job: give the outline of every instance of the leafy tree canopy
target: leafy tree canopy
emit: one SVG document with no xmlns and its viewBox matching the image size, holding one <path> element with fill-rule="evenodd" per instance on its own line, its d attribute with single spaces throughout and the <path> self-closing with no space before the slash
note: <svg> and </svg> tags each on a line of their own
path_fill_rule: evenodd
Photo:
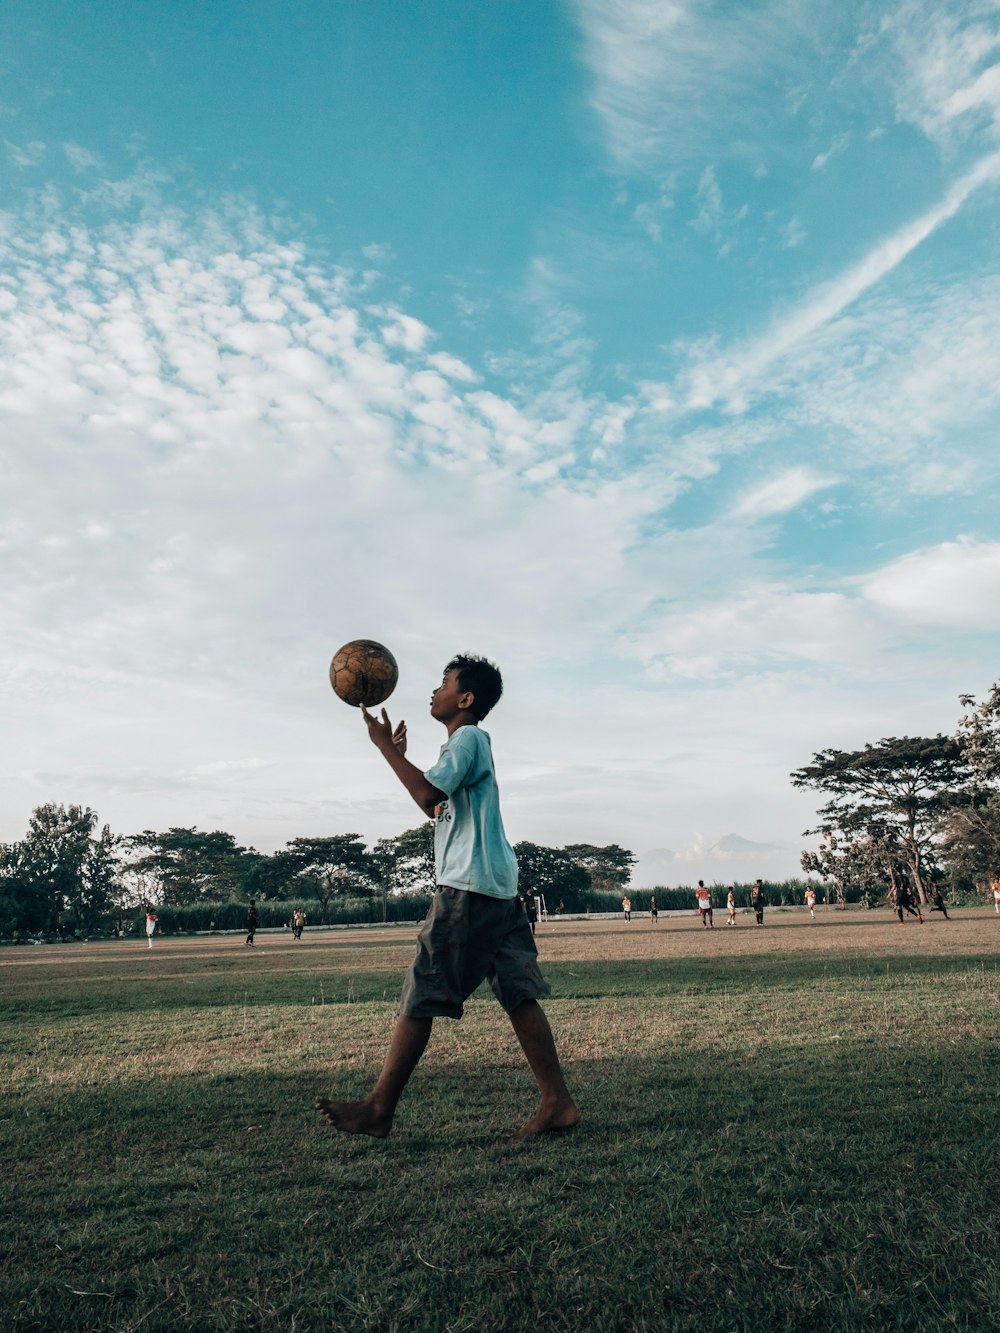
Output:
<svg viewBox="0 0 1000 1333">
<path fill-rule="evenodd" d="M 876 849 L 886 878 L 893 883 L 900 874 L 908 875 L 921 898 L 925 900 L 935 859 L 940 818 L 944 810 L 952 807 L 969 771 L 956 738 L 940 735 L 932 737 L 891 737 L 857 751 L 825 750 L 813 755 L 813 762 L 790 775 L 794 786 L 814 789 L 831 797 L 819 811 L 820 825 L 806 832 L 838 836 L 842 843 L 868 844 L 869 850 Z"/>
<path fill-rule="evenodd" d="M 186 905 L 202 900 L 223 900 L 245 894 L 247 872 L 258 854 L 239 845 L 231 835 L 223 831 L 203 832 L 194 827 L 186 828 L 174 827 L 161 834 L 148 829 L 125 840 L 126 844 L 135 854 L 130 865 L 135 874 L 149 876 L 157 886 L 159 899 L 165 904 Z"/>
<path fill-rule="evenodd" d="M 329 902 L 336 896 L 370 896 L 380 881 L 380 867 L 374 855 L 368 851 L 361 836 L 352 833 L 315 838 L 297 838 L 287 843 L 287 853 L 297 868 L 293 883 L 298 890 L 309 893 L 319 901 L 324 921 Z"/>
<path fill-rule="evenodd" d="M 85 931 L 111 906 L 117 863 L 117 841 L 106 825 L 96 837 L 97 814 L 88 807 L 48 803 L 33 810 L 25 839 L 4 849 L 0 862 L 0 884 L 3 903 L 0 914 L 20 928 L 31 930 L 57 930 L 68 913 L 76 927 Z"/>
<path fill-rule="evenodd" d="M 633 853 L 615 844 L 600 846 L 585 844 L 566 845 L 563 850 L 571 860 L 589 872 L 593 889 L 601 891 L 616 891 L 625 888 L 631 879 L 632 868 L 637 859 Z"/>
<path fill-rule="evenodd" d="M 520 841 L 514 847 L 519 869 L 519 886 L 522 891 L 529 887 L 545 896 L 547 906 L 552 910 L 561 897 L 570 909 L 578 904 L 579 895 L 591 888 L 591 875 L 587 869 L 570 858 L 566 851 L 542 846 L 526 841 Z"/>
<path fill-rule="evenodd" d="M 379 865 L 384 889 L 393 894 L 433 892 L 436 886 L 434 851 L 434 822 L 428 820 L 394 838 L 384 838 L 376 844 L 374 855 Z"/>
</svg>

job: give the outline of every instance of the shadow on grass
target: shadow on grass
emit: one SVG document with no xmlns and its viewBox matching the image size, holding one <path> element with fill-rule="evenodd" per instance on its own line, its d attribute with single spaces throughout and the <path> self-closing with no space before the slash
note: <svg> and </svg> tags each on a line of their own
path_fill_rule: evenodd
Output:
<svg viewBox="0 0 1000 1333">
<path fill-rule="evenodd" d="M 533 1107 L 531 1076 L 514 1063 L 423 1065 L 407 1093 L 393 1138 L 382 1142 L 335 1135 L 312 1111 L 313 1094 L 332 1091 L 324 1070 L 133 1083 L 52 1093 L 38 1088 L 8 1101 L 0 1125 L 3 1279 L 3 1328 L 124 1329 L 343 1328 L 436 1330 L 453 1327 L 703 1330 L 985 1328 L 1000 1296 L 994 1242 L 1000 1184 L 992 1144 L 997 1090 L 993 1046 L 982 1040 L 951 1051 L 843 1046 L 719 1055 L 682 1049 L 575 1063 L 570 1072 L 586 1121 L 574 1134 L 514 1144 L 505 1136 Z"/>
</svg>

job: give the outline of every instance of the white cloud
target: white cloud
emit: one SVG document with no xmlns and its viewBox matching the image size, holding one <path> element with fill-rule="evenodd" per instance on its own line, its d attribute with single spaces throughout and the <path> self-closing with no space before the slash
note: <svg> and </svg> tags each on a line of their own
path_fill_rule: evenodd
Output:
<svg viewBox="0 0 1000 1333">
<path fill-rule="evenodd" d="M 761 334 L 724 356 L 713 356 L 692 370 L 688 406 L 701 409 L 721 401 L 738 410 L 768 388 L 768 373 L 774 364 L 796 349 L 882 279 L 947 220 L 954 217 L 974 192 L 1000 181 L 1000 152 L 992 152 L 981 159 L 949 188 L 940 202 L 872 248 L 865 257 L 828 283 L 823 284 Z"/>
<path fill-rule="evenodd" d="M 770 90 L 781 71 L 792 71 L 814 40 L 809 25 L 816 20 L 800 6 L 781 0 L 737 10 L 708 9 L 689 0 L 574 0 L 582 38 L 582 57 L 593 78 L 591 103 L 603 127 L 608 151 L 620 168 L 650 168 L 665 159 L 693 156 L 703 151 L 712 127 L 724 119 L 745 134 L 748 122 L 761 115 L 762 82 Z"/>
<path fill-rule="evenodd" d="M 421 352 L 431 337 L 431 330 L 418 319 L 397 311 L 389 311 L 390 322 L 383 326 L 382 335 L 387 346 L 401 348 L 407 352 L 416 353 Z"/>
<path fill-rule="evenodd" d="M 788 469 L 745 492 L 731 508 L 731 517 L 735 520 L 759 521 L 794 509 L 821 490 L 836 484 L 836 478 L 821 475 L 805 467 L 797 467 Z"/>
<path fill-rule="evenodd" d="M 862 582 L 863 596 L 878 608 L 909 621 L 948 628 L 995 628 L 1000 604 L 1000 542 L 961 539 L 910 553 L 876 571 Z"/>
<path fill-rule="evenodd" d="M 46 143 L 39 141 L 32 141 L 24 145 L 17 145 L 5 139 L 5 147 L 8 158 L 14 166 L 23 169 L 39 165 L 44 159 L 46 152 Z"/>
<path fill-rule="evenodd" d="M 64 154 L 74 171 L 80 172 L 101 166 L 100 159 L 84 146 L 74 142 L 70 141 L 62 145 Z"/>
<path fill-rule="evenodd" d="M 718 234 L 723 211 L 721 190 L 713 167 L 708 165 L 703 171 L 699 180 L 695 201 L 698 210 L 691 224 L 696 230 Z"/>
<path fill-rule="evenodd" d="M 792 249 L 801 245 L 806 239 L 808 234 L 798 218 L 793 217 L 782 228 L 783 241 L 787 248 Z"/>
<path fill-rule="evenodd" d="M 845 151 L 850 141 L 850 135 L 845 132 L 836 136 L 825 151 L 816 155 L 811 164 L 811 170 L 816 171 L 824 170 L 831 158 Z"/>
<path fill-rule="evenodd" d="M 918 126 L 929 138 L 950 146 L 985 127 L 995 135 L 1000 115 L 1000 81 L 997 62 L 1000 57 L 1000 26 L 994 6 L 980 6 L 965 0 L 945 0 L 931 7 L 914 1 L 902 5 L 884 25 L 885 35 L 898 60 L 898 75 L 894 87 L 897 116 Z"/>
</svg>

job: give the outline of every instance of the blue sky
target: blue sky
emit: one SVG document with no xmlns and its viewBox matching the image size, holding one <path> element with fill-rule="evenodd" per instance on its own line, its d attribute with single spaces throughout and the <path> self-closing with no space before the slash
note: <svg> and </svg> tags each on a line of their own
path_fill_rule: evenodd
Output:
<svg viewBox="0 0 1000 1333">
<path fill-rule="evenodd" d="M 356 635 L 389 642 L 403 667 L 393 710 L 407 715 L 418 761 L 438 747 L 425 698 L 445 659 L 463 647 L 500 661 L 509 690 L 491 723 L 511 837 L 672 849 L 656 875 L 679 880 L 793 872 L 813 805 L 786 778 L 817 749 L 953 727 L 959 692 L 982 693 L 999 674 L 1000 535 L 996 523 L 1000 376 L 1000 8 L 995 4 L 696 4 L 683 0 L 572 0 L 526 3 L 57 4 L 36 0 L 0 10 L 0 721 L 0 839 L 20 837 L 33 804 L 50 799 L 89 803 L 120 832 L 182 824 L 224 828 L 265 850 L 321 831 L 396 832 L 417 820 L 323 677 L 333 649 Z M 730 832 L 777 849 L 745 861 L 712 845 Z"/>
</svg>

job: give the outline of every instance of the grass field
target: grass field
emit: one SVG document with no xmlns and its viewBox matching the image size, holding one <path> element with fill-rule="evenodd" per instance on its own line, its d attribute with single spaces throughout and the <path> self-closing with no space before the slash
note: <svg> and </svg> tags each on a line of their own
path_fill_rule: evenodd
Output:
<svg viewBox="0 0 1000 1333">
<path fill-rule="evenodd" d="M 0 1328 L 7 1330 L 483 1330 L 994 1330 L 1000 1327 L 1000 921 L 990 909 L 900 927 L 889 913 L 771 913 L 763 930 L 744 914 L 737 929 L 703 930 L 696 920 L 550 923 L 537 937 L 554 998 L 546 1005 L 584 1122 L 573 1134 L 513 1144 L 507 1136 L 534 1108 L 534 1087 L 501 1009 L 481 992 L 460 1024 L 440 1021 L 387 1142 L 336 1136 L 312 1111 L 313 1095 L 359 1096 L 378 1070 L 414 928 L 260 936 L 253 952 L 234 937 L 5 949 L 0 955 L 3 1110 L 0 1122 Z"/>
</svg>

